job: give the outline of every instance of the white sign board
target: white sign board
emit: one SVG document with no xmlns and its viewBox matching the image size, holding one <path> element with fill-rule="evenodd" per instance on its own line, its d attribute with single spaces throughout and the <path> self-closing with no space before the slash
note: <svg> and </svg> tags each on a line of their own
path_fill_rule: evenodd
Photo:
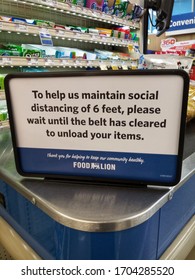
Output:
<svg viewBox="0 0 195 280">
<path fill-rule="evenodd" d="M 183 70 L 145 70 L 143 71 L 93 72 L 65 73 L 34 73 L 7 75 L 5 85 L 17 166 L 19 173 L 23 175 L 85 179 L 89 178 L 100 180 L 125 181 L 143 184 L 148 183 L 153 184 L 172 185 L 178 182 L 180 176 L 186 111 L 188 90 L 188 76 Z"/>
</svg>

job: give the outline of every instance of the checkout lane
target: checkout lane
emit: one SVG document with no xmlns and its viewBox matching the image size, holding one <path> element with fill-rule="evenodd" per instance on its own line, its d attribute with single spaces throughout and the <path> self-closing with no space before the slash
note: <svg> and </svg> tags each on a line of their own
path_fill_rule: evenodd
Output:
<svg viewBox="0 0 195 280">
<path fill-rule="evenodd" d="M 195 158 L 193 141 L 195 137 L 194 129 L 195 121 L 187 123 L 184 150 L 184 157 L 181 180 L 178 185 L 170 188 L 157 186 L 157 190 L 154 186 L 142 187 L 128 187 L 124 186 L 80 183 L 54 181 L 35 178 L 24 178 L 16 172 L 9 128 L 0 128 L 0 176 L 1 180 L 0 191 L 6 200 L 6 208 L 2 208 L 18 225 L 17 231 L 21 233 L 26 241 L 31 241 L 31 245 L 42 258 L 67 259 L 159 259 L 183 228 L 194 215 L 195 209 L 195 202 L 193 198 L 195 194 L 193 186 L 195 178 Z M 25 206 L 28 210 L 28 218 L 24 216 Z M 30 239 L 35 239 L 36 247 L 33 243 Z M 33 216 L 39 217 L 38 222 Z"/>
</svg>

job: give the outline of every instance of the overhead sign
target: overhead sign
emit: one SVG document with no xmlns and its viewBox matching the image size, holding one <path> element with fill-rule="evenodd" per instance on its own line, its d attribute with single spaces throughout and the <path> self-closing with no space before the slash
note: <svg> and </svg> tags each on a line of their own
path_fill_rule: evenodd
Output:
<svg viewBox="0 0 195 280">
<path fill-rule="evenodd" d="M 141 71 L 94 72 L 50 73 L 35 73 L 11 74 L 6 76 L 5 83 L 6 93 L 17 168 L 19 173 L 25 176 L 55 177 L 111 181 L 123 181 L 147 184 L 174 185 L 180 179 L 185 121 L 188 93 L 188 75 L 182 70 L 143 70 Z"/>
<path fill-rule="evenodd" d="M 174 34 L 174 32 L 177 32 L 178 34 L 189 33 L 194 33 L 195 27 L 195 13 L 193 12 L 191 13 L 181 14 L 172 16 L 169 29 L 166 33 L 169 34 L 169 33 Z"/>
</svg>

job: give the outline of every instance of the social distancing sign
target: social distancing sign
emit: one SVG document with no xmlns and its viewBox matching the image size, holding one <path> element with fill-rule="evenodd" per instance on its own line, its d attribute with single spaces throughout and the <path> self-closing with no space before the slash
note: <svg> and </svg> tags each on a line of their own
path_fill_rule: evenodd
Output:
<svg viewBox="0 0 195 280">
<path fill-rule="evenodd" d="M 181 70 L 148 70 L 138 71 L 95 72 L 39 73 L 31 73 L 7 75 L 5 81 L 6 93 L 17 168 L 21 175 L 48 177 L 73 178 L 77 180 L 89 180 L 121 182 L 125 181 L 140 184 L 150 184 L 173 185 L 179 181 L 181 170 L 187 100 L 189 79 L 187 73 Z"/>
</svg>

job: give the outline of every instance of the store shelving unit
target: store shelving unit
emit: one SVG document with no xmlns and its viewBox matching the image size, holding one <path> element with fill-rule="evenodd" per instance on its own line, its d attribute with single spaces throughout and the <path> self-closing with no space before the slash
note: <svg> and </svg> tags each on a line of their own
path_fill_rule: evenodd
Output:
<svg viewBox="0 0 195 280">
<path fill-rule="evenodd" d="M 72 5 L 68 3 L 60 2 L 56 0 L 33 0 L 35 1 L 29 0 L 24 1 L 22 0 L 10 0 L 10 2 L 13 2 L 20 3 L 33 6 L 37 6 L 40 8 L 47 9 L 51 9 L 54 11 L 58 11 L 58 12 L 70 14 L 74 16 L 82 17 L 90 19 L 101 22 L 103 21 L 104 22 L 115 25 L 120 25 L 127 26 L 131 27 L 135 29 L 139 29 L 139 24 L 135 21 L 131 21 L 124 19 L 119 18 L 114 15 L 105 14 L 98 11 L 94 11 L 87 8 L 78 6 Z"/>
<path fill-rule="evenodd" d="M 45 58 L 33 58 L 13 57 L 8 57 L 0 59 L 0 66 L 3 67 L 30 67 L 59 68 L 67 68 L 65 67 L 72 68 L 84 68 L 93 67 L 98 68 L 98 67 L 103 70 L 106 70 L 103 68 L 111 68 L 114 70 L 116 70 L 120 68 L 124 70 L 126 70 L 129 68 L 133 68 L 135 63 L 136 66 L 136 60 L 132 60 L 121 62 L 122 61 L 112 60 L 104 61 L 100 60 L 96 60 L 76 59 L 67 59 Z"/>
<path fill-rule="evenodd" d="M 140 37 L 140 23 L 135 21 L 131 21 L 97 11 L 93 11 L 87 8 L 81 7 L 60 1 L 52 0 L 37 0 L 33 1 L 29 0 L 24 1 L 18 0 L 0 0 L 0 16 L 7 17 L 11 16 L 30 19 L 34 18 L 53 22 L 59 26 L 64 26 L 69 25 L 96 28 L 94 27 L 108 28 L 112 29 L 115 26 L 126 26 L 128 27 Z M 75 30 L 68 30 L 61 28 L 57 28 L 45 26 L 40 26 L 24 23 L 20 21 L 13 22 L 2 20 L 0 22 L 0 42 L 3 44 L 17 44 L 15 45 L 28 44 L 41 45 L 40 34 L 50 35 L 54 47 L 62 47 L 82 49 L 87 52 L 92 52 L 96 49 L 107 51 L 114 51 L 128 53 L 128 48 L 134 46 L 139 46 L 139 43 L 131 40 L 120 38 L 103 36 L 95 33 L 82 33 Z M 111 70 L 125 70 L 137 68 L 137 58 L 131 58 L 119 59 L 115 57 L 105 60 L 97 59 L 91 60 L 78 57 L 73 59 L 69 58 L 41 57 L 2 56 L 0 57 L 0 74 L 4 74 L 16 72 L 30 71 L 69 71 L 90 69 Z M 0 102 L 5 99 L 5 94 L 3 90 L 0 91 Z"/>
<path fill-rule="evenodd" d="M 60 25 L 66 25 L 66 24 L 85 27 L 95 27 L 110 28 L 114 25 L 119 25 L 128 26 L 136 32 L 139 33 L 139 23 L 125 20 L 99 12 L 93 11 L 89 9 L 68 4 L 52 0 L 42 1 L 44 0 L 28 1 L 5 1 L 1 0 L 1 16 L 12 16 L 26 18 L 35 18 L 52 21 Z M 53 41 L 54 46 L 70 47 L 81 48 L 87 51 L 92 51 L 96 48 L 103 50 L 114 51 L 112 50 L 127 52 L 129 45 L 138 45 L 138 43 L 130 40 L 120 38 L 100 36 L 96 34 L 82 33 L 57 28 L 40 27 L 33 25 L 1 21 L 0 24 L 0 34 L 1 42 L 6 43 L 19 44 L 23 43 L 30 44 L 40 44 L 40 33 L 49 34 Z M 13 71 L 21 71 L 20 68 L 25 66 L 50 67 L 66 68 L 73 67 L 77 68 L 88 67 L 98 67 L 103 70 L 110 68 L 117 69 L 117 65 L 120 64 L 120 68 L 125 70 L 130 68 L 134 68 L 135 64 L 135 59 L 124 60 L 94 61 L 84 61 L 80 59 L 73 60 L 67 59 L 58 60 L 53 58 L 39 59 L 29 59 L 14 57 L 0 57 L 0 68 L 19 67 Z M 1 69 L 4 73 L 9 69 Z"/>
<path fill-rule="evenodd" d="M 8 22 L 1 21 L 0 24 L 1 31 L 7 31 L 10 35 L 11 33 L 15 33 L 18 35 L 25 34 L 26 36 L 30 35 L 35 36 L 39 36 L 40 32 L 47 34 L 50 34 L 52 38 L 65 40 L 65 39 L 74 41 L 75 43 L 76 41 L 88 43 L 100 44 L 111 46 L 127 47 L 131 44 L 134 45 L 138 45 L 137 43 L 127 39 L 119 39 L 115 37 L 105 37 L 94 34 L 84 33 L 82 33 L 60 29 L 48 28 L 39 27 L 34 25 L 29 25 L 20 23 L 16 23 Z"/>
</svg>

